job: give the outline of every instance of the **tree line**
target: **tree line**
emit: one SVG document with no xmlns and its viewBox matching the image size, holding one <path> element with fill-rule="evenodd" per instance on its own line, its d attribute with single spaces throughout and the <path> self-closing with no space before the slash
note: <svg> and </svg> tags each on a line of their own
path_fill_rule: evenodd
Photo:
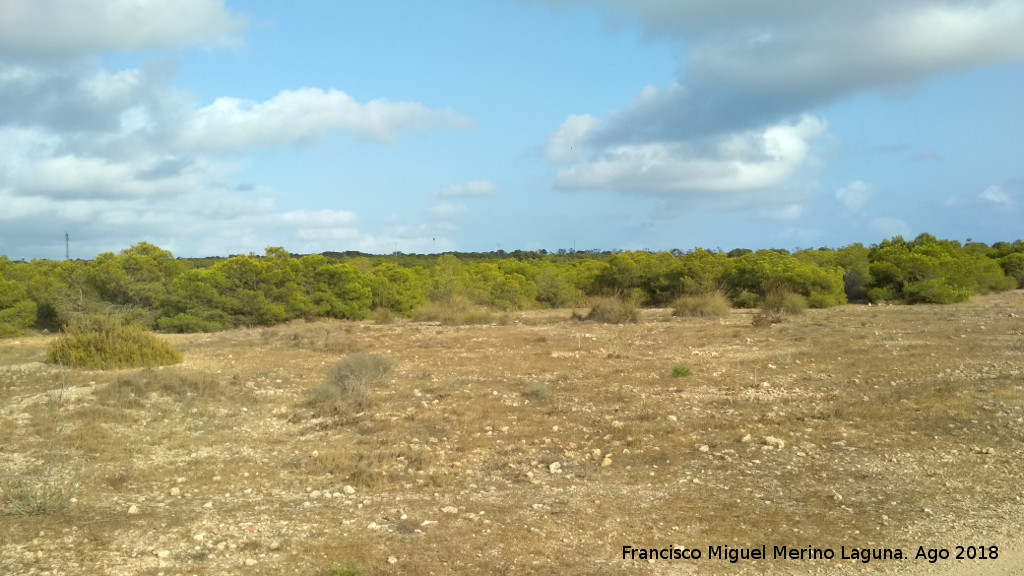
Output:
<svg viewBox="0 0 1024 576">
<path fill-rule="evenodd" d="M 757 307 L 768 290 L 782 288 L 805 299 L 810 308 L 822 308 L 853 302 L 956 303 L 978 294 L 1024 287 L 1024 241 L 966 244 L 922 234 L 910 241 L 898 236 L 868 247 L 858 244 L 836 249 L 711 251 L 699 248 L 686 252 L 529 252 L 375 256 L 349 252 L 294 256 L 281 247 L 266 248 L 265 254 L 188 260 L 176 258 L 168 251 L 143 241 L 117 253 L 104 253 L 89 261 L 12 261 L 0 255 L 0 337 L 14 336 L 28 329 L 61 329 L 79 317 L 97 314 L 117 315 L 127 322 L 168 332 L 210 332 L 238 326 L 272 325 L 293 319 L 326 317 L 359 320 L 378 310 L 408 317 L 426 305 L 458 300 L 505 311 L 544 307 L 577 307 L 596 296 L 618 296 L 646 306 L 668 306 L 678 297 L 713 292 L 723 293 L 737 307 Z"/>
</svg>

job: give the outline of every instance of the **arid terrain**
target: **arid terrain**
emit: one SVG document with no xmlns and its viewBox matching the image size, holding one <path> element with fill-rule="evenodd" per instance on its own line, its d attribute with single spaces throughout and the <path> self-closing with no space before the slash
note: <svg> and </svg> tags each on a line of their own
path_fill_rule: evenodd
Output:
<svg viewBox="0 0 1024 576">
<path fill-rule="evenodd" d="M 0 341 L 0 483 L 37 482 L 58 489 L 79 485 L 67 510 L 26 516 L 0 507 L 0 575 L 409 574 L 851 574 L 890 573 L 1023 574 L 1024 554 L 1024 291 L 1014 291 L 947 306 L 846 306 L 805 312 L 772 326 L 752 327 L 752 311 L 734 310 L 724 319 L 672 318 L 668 310 L 644 310 L 637 324 L 613 325 L 570 320 L 571 310 L 542 310 L 508 314 L 498 324 L 461 326 L 402 321 L 392 323 L 321 321 L 196 335 L 161 335 L 183 352 L 184 364 L 156 369 L 94 372 L 68 370 L 42 363 L 51 334 Z M 392 359 L 392 370 L 364 395 L 328 403 L 314 396 L 331 366 L 358 352 Z M 623 560 L 623 546 L 701 550 L 701 559 Z M 772 560 L 775 547 L 833 549 L 832 560 Z M 709 559 L 709 547 L 759 550 L 764 544 L 768 560 Z M 905 559 L 841 559 L 853 550 L 899 549 Z M 914 558 L 919 547 L 948 549 L 951 557 L 935 562 Z M 957 562 L 957 545 L 977 558 Z"/>
</svg>

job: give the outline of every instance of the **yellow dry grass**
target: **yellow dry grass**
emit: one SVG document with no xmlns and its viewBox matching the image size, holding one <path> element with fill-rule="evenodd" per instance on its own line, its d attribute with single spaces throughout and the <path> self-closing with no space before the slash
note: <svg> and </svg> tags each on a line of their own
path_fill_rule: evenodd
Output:
<svg viewBox="0 0 1024 576">
<path fill-rule="evenodd" d="M 62 513 L 20 516 L 0 507 L 0 574 L 329 574 L 332 566 L 350 564 L 362 574 L 539 574 L 844 573 L 938 571 L 944 566 L 925 562 L 766 561 L 707 560 L 708 545 L 750 546 L 897 547 L 912 555 L 917 546 L 998 545 L 1005 551 L 1000 560 L 969 565 L 979 574 L 1007 568 L 1019 543 L 1024 487 L 1024 292 L 984 296 L 956 306 L 848 306 L 807 312 L 766 328 L 751 327 L 752 312 L 735 310 L 721 319 L 671 317 L 671 310 L 641 310 L 638 323 L 610 324 L 572 321 L 570 310 L 513 313 L 504 325 L 451 326 L 401 320 L 393 323 L 321 321 L 210 334 L 166 336 L 185 356 L 182 366 L 104 372 L 68 371 L 41 363 L 51 335 L 5 341 L 0 359 L 0 474 L 32 476 L 59 454 L 60 471 L 82 482 L 75 501 Z M 334 364 L 357 352 L 387 357 L 395 364 L 383 381 L 368 386 L 358 403 L 309 401 Z M 706 558 L 700 562 L 622 560 L 623 547 L 699 547 Z M 671 378 L 673 365 L 690 367 L 688 378 Z M 52 397 L 64 389 L 56 418 Z"/>
</svg>

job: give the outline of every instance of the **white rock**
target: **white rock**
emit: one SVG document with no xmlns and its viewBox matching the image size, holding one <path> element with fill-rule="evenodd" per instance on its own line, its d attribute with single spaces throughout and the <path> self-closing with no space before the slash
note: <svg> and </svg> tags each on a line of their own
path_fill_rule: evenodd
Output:
<svg viewBox="0 0 1024 576">
<path fill-rule="evenodd" d="M 156 553 L 156 554 L 158 558 L 164 559 L 170 557 L 171 553 L 169 550 L 162 550 Z"/>
<path fill-rule="evenodd" d="M 173 496 L 180 496 L 181 492 L 180 488 L 175 487 L 170 490 L 170 495 Z"/>
<path fill-rule="evenodd" d="M 398 560 L 397 557 L 393 556 L 389 556 L 387 560 L 387 561 L 389 564 L 393 564 L 397 563 Z"/>
<path fill-rule="evenodd" d="M 561 463 L 556 461 L 550 464 L 548 468 L 551 474 L 561 474 L 562 472 L 561 467 Z"/>
<path fill-rule="evenodd" d="M 207 501 L 203 506 L 204 509 L 212 509 L 213 507 L 212 501 Z"/>
<path fill-rule="evenodd" d="M 347 485 L 343 487 L 343 492 L 348 495 L 352 495 L 356 493 L 356 490 L 351 485 Z"/>
<path fill-rule="evenodd" d="M 441 512 L 449 514 L 457 514 L 458 512 L 458 508 L 454 506 L 448 506 L 441 508 Z"/>
<path fill-rule="evenodd" d="M 751 441 L 752 440 L 752 436 L 748 433 L 742 437 L 741 442 L 747 443 Z"/>
<path fill-rule="evenodd" d="M 309 497 L 312 499 L 317 499 L 321 497 L 322 496 L 322 492 L 318 490 L 315 490 L 309 493 Z"/>
<path fill-rule="evenodd" d="M 251 558 L 247 558 L 244 562 L 245 567 L 246 566 L 255 566 L 259 562 L 255 559 Z"/>
<path fill-rule="evenodd" d="M 601 464 L 602 467 L 608 467 L 612 465 L 612 460 L 609 456 L 605 456 Z"/>
<path fill-rule="evenodd" d="M 139 508 L 137 505 L 133 504 L 129 507 L 128 512 L 128 514 L 138 514 L 139 512 Z"/>
<path fill-rule="evenodd" d="M 781 439 L 771 436 L 766 436 L 764 440 L 765 445 L 772 446 L 777 448 L 781 450 L 785 447 L 785 441 Z"/>
<path fill-rule="evenodd" d="M 699 451 L 703 453 L 706 453 L 710 451 L 710 449 L 708 445 L 702 445 L 699 447 Z"/>
<path fill-rule="evenodd" d="M 204 532 L 200 532 L 193 535 L 193 540 L 197 542 L 202 542 L 205 538 L 205 534 Z"/>
</svg>

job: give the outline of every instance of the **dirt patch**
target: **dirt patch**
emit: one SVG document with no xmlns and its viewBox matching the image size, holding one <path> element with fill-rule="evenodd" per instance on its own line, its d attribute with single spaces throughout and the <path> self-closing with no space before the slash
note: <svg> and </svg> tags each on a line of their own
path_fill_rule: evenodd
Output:
<svg viewBox="0 0 1024 576">
<path fill-rule="evenodd" d="M 59 370 L 39 363 L 51 336 L 23 337 L 0 355 L 0 474 L 36 478 L 73 476 L 80 484 L 75 500 L 61 513 L 20 517 L 0 508 L 0 573 L 326 574 L 347 563 L 363 574 L 492 574 L 1021 573 L 1024 468 L 1024 292 L 978 297 L 958 306 L 848 306 L 807 312 L 766 327 L 752 327 L 752 312 L 735 310 L 723 318 L 674 318 L 669 310 L 643 310 L 637 323 L 609 324 L 573 321 L 571 310 L 512 313 L 498 325 L 441 326 L 430 323 L 315 322 L 203 335 L 163 336 L 184 352 L 184 365 L 147 370 L 92 372 Z M 353 404 L 310 402 L 333 365 L 356 352 L 387 357 L 394 367 Z M 623 547 L 701 550 L 701 560 L 623 559 Z M 833 550 L 832 559 L 772 560 L 775 548 Z M 914 557 L 919 547 L 950 550 L 951 558 L 932 563 Z M 769 559 L 727 560 L 728 550 L 758 550 L 764 545 Z M 956 546 L 983 547 L 987 559 L 955 561 Z M 853 550 L 886 555 L 885 548 L 909 559 L 841 559 Z M 710 559 L 711 547 L 719 547 L 726 559 Z"/>
</svg>

